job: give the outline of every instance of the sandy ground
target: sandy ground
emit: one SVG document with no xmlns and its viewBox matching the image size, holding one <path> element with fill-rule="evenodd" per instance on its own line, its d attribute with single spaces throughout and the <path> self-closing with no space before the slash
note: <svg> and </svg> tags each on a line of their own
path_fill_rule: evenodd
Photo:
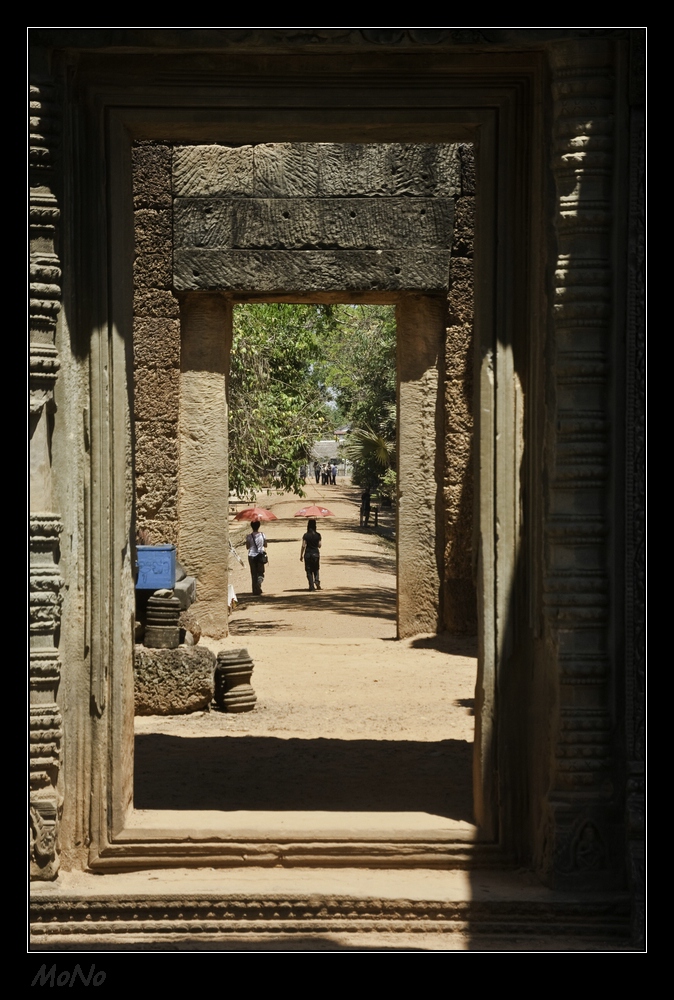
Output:
<svg viewBox="0 0 674 1000">
<path fill-rule="evenodd" d="M 252 682 L 259 698 L 254 712 L 236 715 L 213 710 L 186 716 L 136 718 L 136 808 L 420 811 L 464 821 L 472 821 L 470 782 L 476 661 L 473 639 L 425 636 L 401 642 L 395 639 L 395 544 L 392 538 L 393 515 L 384 515 L 379 531 L 359 529 L 358 490 L 347 485 L 320 487 L 307 486 L 307 497 L 259 497 L 280 519 L 262 526 L 268 537 L 269 562 L 262 597 L 251 597 L 249 570 L 233 561 L 233 581 L 240 603 L 230 619 L 231 636 L 223 640 L 201 640 L 212 649 L 245 647 L 255 662 Z M 322 535 L 321 592 L 310 592 L 298 555 L 306 522 L 291 515 L 311 501 L 328 507 L 336 516 L 318 521 Z M 246 560 L 243 536 L 249 528 L 235 523 L 233 536 L 241 557 Z"/>
</svg>

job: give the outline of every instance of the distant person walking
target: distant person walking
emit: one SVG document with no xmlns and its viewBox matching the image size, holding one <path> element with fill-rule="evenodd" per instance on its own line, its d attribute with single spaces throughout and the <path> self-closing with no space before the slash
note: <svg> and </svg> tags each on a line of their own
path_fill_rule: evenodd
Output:
<svg viewBox="0 0 674 1000">
<path fill-rule="evenodd" d="M 314 467 L 315 481 L 318 486 L 320 479 L 321 471 L 321 467 L 317 460 L 316 462 L 315 460 Z"/>
<path fill-rule="evenodd" d="M 336 462 L 333 462 L 330 468 L 331 474 L 331 484 L 336 486 L 336 481 L 338 468 Z"/>
<path fill-rule="evenodd" d="M 246 544 L 251 575 L 253 595 L 261 595 L 265 572 L 265 566 L 268 561 L 267 552 L 267 537 L 259 530 L 261 522 L 255 521 L 250 523 L 252 531 L 246 537 Z"/>
<path fill-rule="evenodd" d="M 316 531 L 316 519 L 309 519 L 307 527 L 307 532 L 303 535 L 300 556 L 300 561 L 304 561 L 305 569 L 310 591 L 321 590 L 319 575 L 320 563 L 321 534 Z"/>
<path fill-rule="evenodd" d="M 371 495 L 369 487 L 367 487 L 361 496 L 361 505 L 360 509 L 361 521 L 361 527 L 368 527 L 371 508 Z"/>
</svg>

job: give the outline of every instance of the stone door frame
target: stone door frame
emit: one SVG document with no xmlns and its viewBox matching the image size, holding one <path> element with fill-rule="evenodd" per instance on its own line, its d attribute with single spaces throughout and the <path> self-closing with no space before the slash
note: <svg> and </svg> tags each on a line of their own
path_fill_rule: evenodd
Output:
<svg viewBox="0 0 674 1000">
<path fill-rule="evenodd" d="M 500 839 L 496 781 L 496 688 L 498 672 L 509 655 L 515 629 L 515 578 L 519 544 L 522 477 L 535 476 L 535 462 L 524 462 L 523 441 L 536 454 L 536 439 L 523 433 L 523 393 L 541 355 L 545 292 L 543 276 L 546 176 L 540 159 L 542 54 L 498 53 L 489 58 L 469 55 L 434 62 L 429 53 L 404 59 L 405 75 L 371 71 L 322 74 L 320 60 L 296 76 L 252 74 L 223 65 L 223 78 L 206 87 L 196 66 L 184 61 L 179 73 L 153 89 L 135 60 L 113 55 L 114 75 L 97 56 L 81 58 L 67 153 L 80 184 L 79 219 L 71 220 L 75 233 L 96 235 L 77 249 L 79 338 L 87 345 L 90 367 L 90 410 L 87 416 L 91 467 L 88 504 L 89 581 L 87 633 L 91 684 L 90 774 L 81 787 L 91 782 L 91 812 L 81 823 L 90 830 L 89 865 L 96 870 L 140 866 L 285 864 L 446 865 L 469 848 L 460 835 L 438 838 L 431 829 L 391 828 L 390 819 L 379 826 L 372 814 L 349 814 L 346 820 L 318 818 L 298 833 L 288 813 L 259 814 L 243 823 L 232 814 L 158 812 L 133 810 L 133 623 L 130 398 L 132 379 L 132 253 L 131 142 L 143 138 L 178 142 L 474 142 L 480 193 L 476 221 L 475 301 L 476 383 L 475 411 L 479 649 L 474 770 L 475 812 L 482 842 L 497 844 Z M 88 796 L 76 808 L 88 811 Z"/>
<path fill-rule="evenodd" d="M 442 366 L 448 317 L 447 295 L 413 292 L 350 293 L 333 291 L 301 294 L 281 291 L 276 296 L 199 291 L 181 294 L 181 366 L 179 386 L 179 447 L 178 552 L 197 578 L 199 587 L 199 620 L 207 636 L 227 635 L 227 609 L 223 599 L 228 583 L 229 495 L 226 471 L 228 467 L 228 405 L 225 386 L 229 371 L 234 308 L 250 301 L 312 303 L 328 302 L 389 304 L 395 306 L 397 342 L 396 352 L 398 432 L 397 462 L 399 498 L 396 511 L 396 632 L 399 639 L 442 631 L 442 472 L 444 385 Z M 434 468 L 431 488 L 418 474 L 419 468 Z"/>
</svg>

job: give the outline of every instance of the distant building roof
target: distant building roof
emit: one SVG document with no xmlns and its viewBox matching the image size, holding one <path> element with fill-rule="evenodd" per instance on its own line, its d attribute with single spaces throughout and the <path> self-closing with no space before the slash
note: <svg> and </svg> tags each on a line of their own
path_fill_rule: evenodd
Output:
<svg viewBox="0 0 674 1000">
<path fill-rule="evenodd" d="M 314 442 L 311 452 L 311 458 L 315 460 L 324 460 L 338 457 L 338 452 L 339 442 L 333 439 L 327 439 Z"/>
</svg>

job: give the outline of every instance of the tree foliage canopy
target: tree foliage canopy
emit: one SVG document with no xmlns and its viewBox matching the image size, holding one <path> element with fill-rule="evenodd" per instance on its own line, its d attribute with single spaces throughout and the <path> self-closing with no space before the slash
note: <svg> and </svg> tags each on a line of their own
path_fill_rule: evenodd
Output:
<svg viewBox="0 0 674 1000">
<path fill-rule="evenodd" d="M 374 486 L 388 470 L 396 469 L 396 333 L 394 308 L 390 306 L 354 305 L 336 307 L 332 315 L 333 326 L 328 352 L 326 381 L 335 388 L 337 402 L 346 423 L 351 426 L 351 433 L 347 439 L 345 453 L 354 464 L 354 481 Z"/>
<path fill-rule="evenodd" d="M 394 464 L 396 380 L 395 365 L 395 321 L 393 307 L 362 305 L 332 305 L 254 304 L 237 307 L 234 312 L 234 334 L 229 385 L 230 488 L 245 499 L 268 487 L 302 493 L 299 466 L 308 461 L 315 440 L 331 435 L 336 425 L 344 422 L 364 432 L 367 449 L 367 434 L 380 438 L 389 461 L 383 464 L 369 455 L 355 456 L 365 477 L 373 479 L 388 465 Z M 360 439 L 355 434 L 352 445 Z"/>
<path fill-rule="evenodd" d="M 323 434 L 329 415 L 324 391 L 316 374 L 315 363 L 321 352 L 321 327 L 323 319 L 315 306 L 281 304 L 253 304 L 235 309 L 233 342 L 229 386 L 229 418 L 230 488 L 243 498 L 251 498 L 257 490 L 274 487 L 284 490 L 300 492 L 299 465 L 307 461 L 314 441 Z"/>
</svg>

